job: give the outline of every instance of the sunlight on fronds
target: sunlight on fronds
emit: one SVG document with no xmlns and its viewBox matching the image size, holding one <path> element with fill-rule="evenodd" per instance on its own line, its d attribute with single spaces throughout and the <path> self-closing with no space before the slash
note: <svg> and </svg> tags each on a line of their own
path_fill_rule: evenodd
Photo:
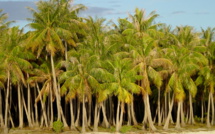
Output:
<svg viewBox="0 0 215 134">
<path fill-rule="evenodd" d="M 191 78 L 188 78 L 184 80 L 183 83 L 184 87 L 188 90 L 189 90 L 189 91 L 194 99 L 195 95 L 196 96 L 197 91 L 197 87 L 195 83 Z"/>
<path fill-rule="evenodd" d="M 162 78 L 160 74 L 151 67 L 149 67 L 148 71 L 148 75 L 151 81 L 155 84 L 158 89 L 160 89 L 160 88 L 162 84 L 163 79 Z"/>
<path fill-rule="evenodd" d="M 172 64 L 171 60 L 164 58 L 155 58 L 157 59 L 153 59 L 152 58 L 151 63 L 150 65 L 154 68 L 162 67 L 164 69 L 171 69 L 173 66 L 173 62 Z"/>
<path fill-rule="evenodd" d="M 175 82 L 175 90 L 174 88 L 175 99 L 178 101 L 183 101 L 185 99 L 186 95 L 183 88 L 182 84 L 180 80 L 179 80 Z"/>
</svg>

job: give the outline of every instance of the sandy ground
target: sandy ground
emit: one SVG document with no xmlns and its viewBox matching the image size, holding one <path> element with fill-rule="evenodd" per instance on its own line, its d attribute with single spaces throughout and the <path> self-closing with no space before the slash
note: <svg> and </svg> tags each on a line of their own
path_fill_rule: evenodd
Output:
<svg viewBox="0 0 215 134">
<path fill-rule="evenodd" d="M 125 133 L 128 134 L 215 134 L 215 130 L 214 128 L 212 129 L 202 128 L 199 128 L 195 129 L 182 129 L 178 130 L 174 129 L 170 129 L 166 131 L 162 130 L 159 130 L 155 132 L 144 131 L 130 132 Z M 10 129 L 8 134 L 57 134 L 49 130 L 45 130 L 37 129 L 33 130 L 23 129 Z M 102 132 L 87 132 L 84 134 L 120 134 L 122 133 L 118 133 Z M 80 134 L 80 132 L 78 131 L 64 131 L 59 134 Z M 5 134 L 4 131 L 0 130 L 0 134 Z"/>
<path fill-rule="evenodd" d="M 161 132 L 128 132 L 125 134 L 215 134 L 215 130 L 211 131 L 203 131 L 187 132 L 188 131 L 184 132 L 178 132 L 174 133 L 164 132 L 159 133 Z M 11 131 L 7 134 L 39 134 L 37 133 L 42 134 L 53 134 L 49 132 L 50 133 L 43 132 L 45 133 L 41 132 L 35 132 L 35 131 L 33 132 L 18 130 L 14 131 Z M 101 132 L 88 132 L 84 134 L 120 134 L 122 133 L 117 133 Z M 62 132 L 64 133 L 59 133 L 62 134 L 73 134 L 73 132 Z M 0 133 L 3 134 L 5 133 Z M 55 134 L 57 133 L 52 133 Z"/>
<path fill-rule="evenodd" d="M 170 134 L 215 134 L 215 130 L 213 131 L 200 131 L 196 132 L 198 131 L 192 132 L 186 132 L 172 133 L 167 133 Z M 129 132 L 125 134 L 163 134 L 161 133 L 157 132 L 149 133 L 151 132 L 147 133 L 143 133 L 139 132 L 141 133 L 132 132 Z M 114 133 L 100 132 L 92 132 L 90 133 L 85 133 L 88 134 L 121 134 L 119 133 Z M 165 133 L 166 132 L 162 133 L 165 134 Z"/>
</svg>

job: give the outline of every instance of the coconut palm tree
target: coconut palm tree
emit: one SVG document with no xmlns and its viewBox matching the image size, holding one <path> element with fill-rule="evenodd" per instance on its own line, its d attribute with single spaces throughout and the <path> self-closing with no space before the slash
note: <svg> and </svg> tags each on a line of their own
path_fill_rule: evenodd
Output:
<svg viewBox="0 0 215 134">
<path fill-rule="evenodd" d="M 6 102 L 5 109 L 5 127 L 8 127 L 8 122 L 9 104 L 10 86 L 12 84 L 18 85 L 22 83 L 22 84 L 26 85 L 25 77 L 24 76 L 23 71 L 28 69 L 31 68 L 31 64 L 26 60 L 32 56 L 28 56 L 28 53 L 24 51 L 23 52 L 24 48 L 21 45 L 22 38 L 21 37 L 22 34 L 18 27 L 14 27 L 10 29 L 9 29 L 7 33 L 7 38 L 5 43 L 0 46 L 2 52 L 1 53 L 0 60 L 2 64 L 1 65 L 7 75 L 7 87 L 5 93 L 6 91 L 6 99 L 5 104 Z M 23 116 L 22 108 L 22 104 L 21 97 L 20 96 L 21 92 L 18 88 L 18 95 L 19 101 L 18 99 L 19 105 L 19 127 L 23 127 L 23 120 L 22 116 Z"/>
<path fill-rule="evenodd" d="M 154 12 L 151 12 L 148 17 L 143 9 L 141 10 L 137 8 L 135 10 L 135 14 L 133 15 L 128 15 L 131 20 L 130 25 L 128 29 L 124 30 L 123 34 L 124 33 L 131 36 L 131 38 L 135 39 L 137 43 L 132 44 L 131 52 L 133 56 L 136 65 L 140 67 L 140 71 L 139 73 L 144 77 L 141 81 L 142 90 L 142 92 L 144 100 L 145 112 L 144 119 L 143 123 L 145 124 L 148 120 L 150 129 L 155 130 L 157 130 L 156 129 L 153 124 L 151 114 L 148 94 L 152 93 L 151 92 L 149 79 L 147 71 L 148 70 L 150 58 L 153 51 L 152 50 L 157 43 L 153 38 L 153 34 L 157 33 L 156 32 L 156 28 L 160 25 L 162 25 L 158 23 L 154 24 L 155 17 L 156 19 L 159 15 Z"/>
<path fill-rule="evenodd" d="M 133 94 L 131 93 L 139 93 L 141 87 L 135 84 L 136 81 L 140 76 L 137 75 L 137 68 L 134 67 L 131 58 L 125 58 L 128 56 L 128 52 L 126 57 L 125 53 L 126 54 L 125 52 L 117 52 L 119 53 L 115 53 L 113 56 L 114 59 L 110 60 L 109 59 L 105 65 L 106 70 L 113 76 L 110 78 L 108 83 L 110 83 L 108 87 L 109 87 L 109 90 L 112 90 L 114 95 L 117 96 L 118 99 L 116 117 L 116 132 L 119 132 L 120 128 L 121 128 L 123 119 L 124 107 L 125 103 L 131 103 L 133 100 Z"/>
<path fill-rule="evenodd" d="M 38 95 L 35 99 L 35 103 L 41 102 L 43 112 L 42 117 L 43 119 L 44 117 L 45 124 L 47 127 L 52 125 L 54 118 L 53 103 L 54 99 L 55 101 L 56 95 L 53 88 L 52 71 L 50 70 L 51 68 L 51 64 L 47 61 L 40 59 L 42 63 L 41 65 L 36 65 L 34 69 L 30 73 L 31 77 L 28 79 L 28 83 L 33 86 L 36 86 L 39 91 Z M 62 70 L 55 66 L 56 77 L 57 75 L 57 78 L 62 71 Z M 63 118 L 64 127 L 65 126 L 67 126 L 66 120 Z M 39 83 L 43 84 L 40 91 L 38 84 L 41 84 Z M 48 104 L 47 109 L 46 109 L 45 105 Z M 51 114 L 47 115 L 46 111 Z M 38 120 L 36 120 L 36 124 L 38 124 Z M 43 124 L 42 119 L 41 124 L 41 125 Z"/>
<path fill-rule="evenodd" d="M 205 65 L 206 63 L 207 65 L 207 60 L 202 54 L 195 51 L 195 48 L 198 44 L 198 36 L 193 32 L 191 27 L 186 26 L 184 27 L 178 27 L 176 28 L 176 32 L 174 36 L 176 46 L 171 46 L 168 50 L 168 57 L 172 60 L 174 65 L 173 68 L 173 73 L 169 81 L 169 85 L 168 86 L 174 91 L 174 95 L 175 99 L 178 103 L 177 119 L 176 124 L 176 128 L 180 128 L 180 117 L 181 119 L 181 126 L 185 125 L 184 116 L 183 106 L 183 102 L 186 96 L 185 89 L 189 90 L 188 91 L 189 101 L 190 112 L 189 113 L 189 123 L 193 124 L 194 123 L 195 123 L 194 119 L 192 103 L 192 98 L 195 97 L 197 90 L 196 83 L 195 85 L 193 78 L 192 80 L 192 76 L 196 74 L 200 67 Z M 166 125 L 168 121 L 167 119 L 164 127 L 166 130 Z"/>
<path fill-rule="evenodd" d="M 56 99 L 58 112 L 58 120 L 61 120 L 61 116 L 63 116 L 62 110 L 60 102 L 60 92 L 57 85 L 56 73 L 54 67 L 54 56 L 55 56 L 57 52 L 64 53 L 65 49 L 64 45 L 62 41 L 63 39 L 67 44 L 75 46 L 74 45 L 74 43 L 72 33 L 67 29 L 65 27 L 69 26 L 70 20 L 71 15 L 76 15 L 73 13 L 69 12 L 70 1 L 56 0 L 51 0 L 47 1 L 38 1 L 37 6 L 38 10 L 36 10 L 29 8 L 33 15 L 33 19 L 29 19 L 33 22 L 29 24 L 30 26 L 33 30 L 34 31 L 30 33 L 29 42 L 26 48 L 31 48 L 33 52 L 37 51 L 37 57 L 39 57 L 41 53 L 45 51 L 50 59 L 51 63 L 53 81 L 54 89 L 56 95 Z M 79 8 L 76 9 L 79 10 Z"/>
<path fill-rule="evenodd" d="M 215 52 L 214 41 L 215 29 L 207 28 L 209 29 L 203 30 L 202 28 L 202 35 L 203 37 L 201 43 L 203 44 L 196 49 L 196 50 L 202 53 L 208 60 L 208 64 L 203 67 L 199 73 L 199 75 L 196 81 L 197 86 L 200 85 L 204 85 L 204 90 L 208 91 L 208 101 L 207 118 L 207 126 L 209 127 L 214 124 L 214 103 L 213 99 L 214 85 L 214 77 L 215 79 L 214 72 L 214 64 L 215 58 L 214 56 Z M 212 113 L 212 117 L 210 122 L 210 120 L 210 110 Z M 211 106 L 212 108 L 209 107 Z"/>
<path fill-rule="evenodd" d="M 86 46 L 82 45 L 79 45 L 78 49 L 79 51 L 74 50 L 70 50 L 68 59 L 68 63 L 65 64 L 67 71 L 62 74 L 59 80 L 63 82 L 63 84 L 61 88 L 61 93 L 62 95 L 66 94 L 66 98 L 68 101 L 73 98 L 77 96 L 78 98 L 82 103 L 82 128 L 82 132 L 86 132 L 85 128 L 87 120 L 87 115 L 85 105 L 85 103 L 91 101 L 92 93 L 92 81 L 96 83 L 96 79 L 91 75 L 91 71 L 95 66 L 95 64 L 91 64 L 98 60 L 98 57 L 93 55 L 92 50 L 90 50 L 83 48 Z M 72 122 L 71 125 L 74 125 L 74 122 Z M 71 119 L 71 121 L 73 120 L 75 119 Z"/>
</svg>

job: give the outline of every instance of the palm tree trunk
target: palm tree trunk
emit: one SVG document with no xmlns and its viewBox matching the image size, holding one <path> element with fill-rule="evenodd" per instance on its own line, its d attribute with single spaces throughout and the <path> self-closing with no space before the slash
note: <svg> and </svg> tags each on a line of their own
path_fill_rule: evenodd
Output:
<svg viewBox="0 0 215 134">
<path fill-rule="evenodd" d="M 24 108 L 27 118 L 29 127 L 33 127 L 30 114 L 30 110 L 28 111 L 25 101 L 24 97 L 22 97 L 22 101 L 24 106 Z M 21 96 L 24 96 L 23 90 L 21 87 Z"/>
<path fill-rule="evenodd" d="M 124 106 L 124 102 L 121 103 L 121 108 L 120 119 L 119 124 L 120 122 L 119 127 L 119 131 L 121 128 L 123 120 Z"/>
<path fill-rule="evenodd" d="M 5 122 L 4 125 L 5 123 L 4 127 L 7 128 L 8 128 L 8 117 L 9 105 L 9 101 L 10 87 L 10 73 L 8 70 L 7 75 L 7 86 L 6 93 L 5 104 L 6 102 L 5 107 L 5 117 L 4 115 Z"/>
<path fill-rule="evenodd" d="M 115 120 L 114 111 L 115 113 L 114 108 L 114 104 L 112 100 L 111 96 L 108 97 L 109 105 L 109 113 L 108 111 L 109 115 L 109 123 L 114 125 L 115 127 Z"/>
<path fill-rule="evenodd" d="M 150 107 L 148 94 L 145 94 L 144 98 L 145 104 L 144 102 L 145 105 L 147 117 L 149 125 L 149 128 L 154 131 L 157 129 L 155 127 L 152 120 Z"/>
<path fill-rule="evenodd" d="M 160 103 L 160 89 L 158 89 L 158 126 L 161 126 L 161 116 Z"/>
<path fill-rule="evenodd" d="M 120 106 L 120 102 L 118 98 L 117 110 L 116 121 L 116 132 L 119 132 L 120 127 L 119 120 L 119 116 Z"/>
<path fill-rule="evenodd" d="M 180 113 L 181 109 L 180 111 L 181 107 L 181 103 L 182 102 L 178 101 L 178 106 L 177 115 L 177 119 L 175 128 L 181 128 L 180 123 Z"/>
<path fill-rule="evenodd" d="M 82 104 L 82 131 L 80 132 L 85 133 L 86 132 L 85 123 L 85 95 L 83 93 Z"/>
<path fill-rule="evenodd" d="M 85 120 L 84 118 L 85 124 L 85 128 L 89 127 L 88 126 L 87 117 L 86 104 L 84 104 L 85 108 L 84 106 L 84 112 L 85 116 L 84 114 Z"/>
<path fill-rule="evenodd" d="M 53 109 L 53 101 L 52 103 L 53 99 L 52 96 L 53 98 L 53 93 L 51 87 L 50 88 L 50 115 L 51 113 L 50 118 L 50 127 L 54 126 L 53 125 L 54 118 Z"/>
<path fill-rule="evenodd" d="M 21 92 L 20 84 L 18 82 L 18 101 L 19 115 L 19 128 L 23 128 L 23 105 L 21 99 L 22 101 L 21 97 L 22 99 Z"/>
<path fill-rule="evenodd" d="M 64 128 L 67 128 L 68 126 L 68 125 L 65 118 L 62 107 L 61 108 L 61 103 L 60 105 L 60 110 L 61 118 L 63 122 Z M 60 88 L 60 83 L 58 83 L 58 89 L 61 89 Z M 59 98 L 60 98 L 60 92 L 59 94 Z M 60 90 L 58 90 L 58 91 L 59 91 Z M 59 99 L 59 100 L 60 100 L 61 99 Z M 65 105 L 66 105 L 66 104 L 65 103 Z"/>
<path fill-rule="evenodd" d="M 209 93 L 208 104 L 207 117 L 207 127 L 210 127 L 211 126 L 210 121 L 210 104 L 211 100 L 210 102 L 211 98 L 211 94 L 210 96 L 211 93 L 212 92 Z"/>
<path fill-rule="evenodd" d="M 57 85 L 56 75 L 54 65 L 53 55 L 51 53 L 51 62 L 52 72 L 54 85 L 54 89 L 56 97 L 57 109 L 57 113 L 58 117 L 57 120 L 61 120 L 61 106 L 60 99 L 60 95 Z"/>
<path fill-rule="evenodd" d="M 73 129 L 75 127 L 74 118 L 73 105 L 73 100 L 71 98 L 70 103 L 70 110 L 71 120 L 71 124 L 70 128 Z"/>
<path fill-rule="evenodd" d="M 203 123 L 204 119 L 204 99 L 202 97 L 201 104 L 201 123 Z"/>
<path fill-rule="evenodd" d="M 75 124 L 76 127 L 79 126 L 79 122 L 80 114 L 80 101 L 77 97 L 77 102 L 78 100 L 77 104 L 78 102 L 77 107 L 77 114 Z"/>
<path fill-rule="evenodd" d="M 93 131 L 96 132 L 98 131 L 98 126 L 100 114 L 100 106 L 98 106 L 98 102 L 96 102 L 95 105 L 94 119 L 94 126 Z"/>
<path fill-rule="evenodd" d="M 35 116 L 36 124 L 35 122 L 36 126 L 39 126 L 39 121 L 38 110 L 37 103 L 34 104 L 35 110 Z M 34 97 L 35 99 L 37 95 L 36 94 L 36 88 L 39 88 L 38 84 L 36 82 L 36 87 L 34 87 Z"/>
<path fill-rule="evenodd" d="M 127 125 L 130 126 L 131 124 L 131 105 L 129 104 L 127 104 L 127 114 L 128 118 L 127 116 L 128 120 Z"/>
<path fill-rule="evenodd" d="M 164 130 L 168 129 L 170 118 L 171 120 L 171 115 L 174 101 L 174 95 L 173 95 L 170 106 L 169 107 L 168 115 L 163 128 Z"/>
<path fill-rule="evenodd" d="M 40 96 L 40 100 L 42 108 L 42 119 L 43 120 L 44 118 L 46 127 L 48 127 L 48 123 L 47 119 L 46 110 L 44 104 L 43 100 L 42 102 L 42 97 L 43 96 L 39 95 Z M 40 92 L 39 87 L 37 84 L 38 95 Z M 41 122 L 41 128 L 43 124 L 42 125 L 43 121 L 42 121 Z"/>
<path fill-rule="evenodd" d="M 93 102 L 89 101 L 88 106 L 89 107 L 88 114 L 88 123 L 87 121 L 88 126 L 91 126 L 91 121 L 92 107 L 92 103 Z"/>
<path fill-rule="evenodd" d="M 40 128 L 42 128 L 44 123 L 44 117 L 42 113 L 40 123 Z"/>
<path fill-rule="evenodd" d="M 104 102 L 102 102 L 101 105 L 103 116 L 103 120 L 105 124 L 106 128 L 109 128 L 109 122 L 108 122 L 106 114 L 106 110 L 104 106 Z"/>
<path fill-rule="evenodd" d="M 211 95 L 211 104 L 212 114 L 211 125 L 214 125 L 214 100 L 212 92 Z"/>
<path fill-rule="evenodd" d="M 2 111 L 3 113 L 2 108 L 3 110 L 2 101 L 2 90 L 0 88 L 0 108 L 1 106 L 0 111 L 0 127 L 3 127 L 4 125 L 3 114 Z"/>
<path fill-rule="evenodd" d="M 167 118 L 168 114 L 167 110 L 168 111 L 167 105 L 168 107 L 167 100 L 167 93 L 165 93 L 164 96 L 165 100 L 164 101 L 164 119 L 165 119 Z M 165 120 L 164 120 L 164 121 L 165 121 Z"/>
<path fill-rule="evenodd" d="M 30 86 L 31 85 L 27 84 L 28 95 L 28 99 L 27 103 L 28 101 L 27 108 L 28 106 L 27 110 L 28 108 L 27 112 L 28 110 L 28 116 L 30 116 L 29 120 L 30 119 L 29 121 L 31 122 L 29 122 L 31 127 L 33 127 L 31 116 L 31 91 L 30 93 L 31 89 L 30 91 Z M 29 78 L 29 74 L 27 74 L 27 78 Z"/>
<path fill-rule="evenodd" d="M 134 102 L 132 100 L 131 105 L 131 114 L 132 120 L 134 125 L 137 125 L 138 124 L 136 118 L 134 110 Z"/>
<path fill-rule="evenodd" d="M 185 126 L 184 115 L 183 102 L 182 100 L 181 105 L 181 110 L 180 108 L 181 112 L 180 110 L 181 114 L 181 125 L 184 126 Z"/>
<path fill-rule="evenodd" d="M 189 124 L 195 124 L 193 112 L 193 107 L 192 100 L 192 96 L 190 92 L 189 93 L 189 99 L 190 111 Z"/>
<path fill-rule="evenodd" d="M 145 130 L 146 129 L 147 119 L 148 118 L 147 115 L 148 117 L 147 112 L 145 107 L 146 103 L 145 105 L 146 102 L 144 100 L 144 115 L 142 123 L 143 125 L 142 129 Z"/>
<path fill-rule="evenodd" d="M 15 128 L 14 122 L 12 118 L 11 112 L 9 110 L 9 118 L 13 129 L 14 128 Z"/>
</svg>

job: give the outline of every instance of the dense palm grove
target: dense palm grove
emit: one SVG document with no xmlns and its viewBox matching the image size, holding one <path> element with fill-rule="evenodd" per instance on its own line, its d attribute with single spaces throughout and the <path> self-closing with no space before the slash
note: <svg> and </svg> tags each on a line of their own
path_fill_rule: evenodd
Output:
<svg viewBox="0 0 215 134">
<path fill-rule="evenodd" d="M 197 122 L 205 123 L 208 127 L 215 124 L 214 92 L 215 82 L 215 29 L 210 28 L 204 29 L 199 32 L 195 31 L 193 27 L 189 26 L 181 26 L 173 28 L 161 23 L 154 23 L 159 14 L 152 12 L 147 16 L 145 10 L 135 9 L 135 14 L 129 14 L 127 18 L 118 19 L 118 24 L 111 23 L 102 18 L 83 18 L 78 16 L 78 12 L 87 8 L 82 5 L 71 5 L 71 0 L 50 0 L 48 1 L 38 1 L 36 10 L 29 8 L 29 10 L 32 14 L 28 25 L 32 30 L 25 33 L 18 27 L 8 27 L 12 22 L 7 22 L 7 15 L 1 10 L 0 17 L 0 126 L 4 128 L 10 128 L 17 127 L 22 128 L 27 126 L 32 127 L 38 126 L 43 127 L 52 127 L 54 121 L 58 120 L 62 121 L 65 127 L 75 128 L 79 126 L 82 128 L 81 132 L 85 132 L 87 127 L 92 127 L 94 131 L 98 131 L 98 126 L 106 127 L 115 126 L 117 132 L 124 125 L 142 125 L 143 129 L 156 130 L 156 126 L 162 126 L 166 130 L 171 123 L 175 123 L 176 128 L 182 127 L 186 124 L 194 124 Z"/>
</svg>

